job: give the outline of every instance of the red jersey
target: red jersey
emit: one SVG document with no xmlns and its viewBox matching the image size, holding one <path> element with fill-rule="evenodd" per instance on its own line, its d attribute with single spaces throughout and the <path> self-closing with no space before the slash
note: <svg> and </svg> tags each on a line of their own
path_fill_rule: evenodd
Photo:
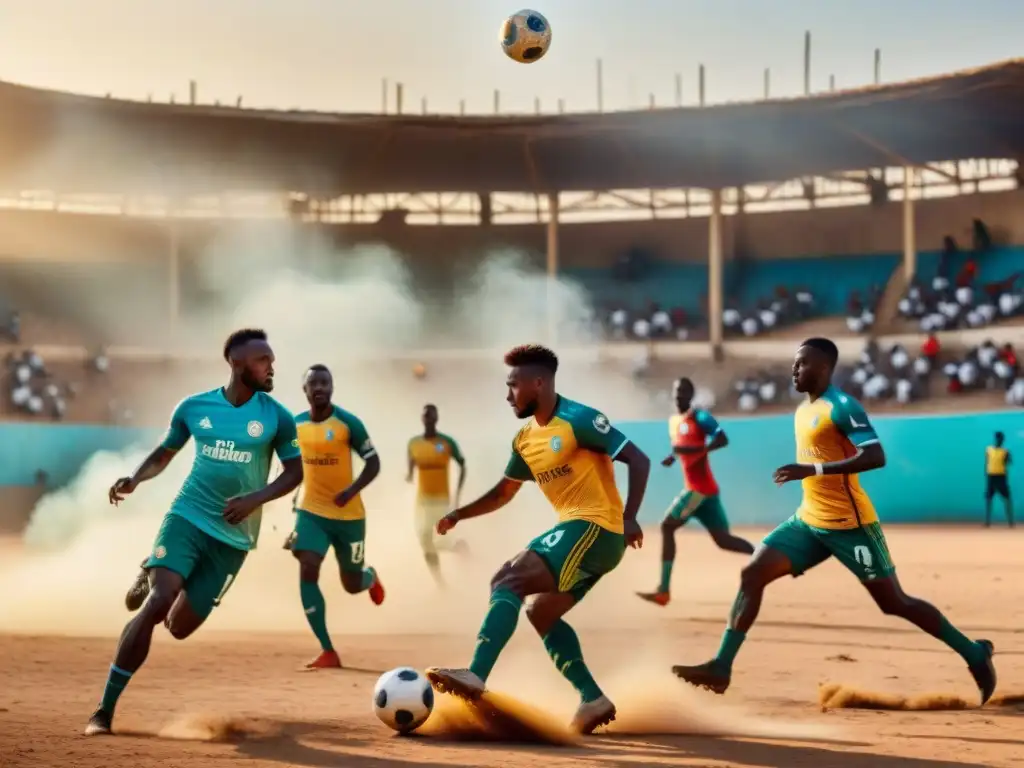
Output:
<svg viewBox="0 0 1024 768">
<path fill-rule="evenodd" d="M 669 433 L 672 446 L 703 446 L 722 429 L 712 415 L 706 411 L 698 409 L 691 409 L 685 413 L 672 415 L 669 420 Z M 719 487 L 712 473 L 707 452 L 693 454 L 677 454 L 687 489 L 708 496 L 719 495 Z"/>
</svg>

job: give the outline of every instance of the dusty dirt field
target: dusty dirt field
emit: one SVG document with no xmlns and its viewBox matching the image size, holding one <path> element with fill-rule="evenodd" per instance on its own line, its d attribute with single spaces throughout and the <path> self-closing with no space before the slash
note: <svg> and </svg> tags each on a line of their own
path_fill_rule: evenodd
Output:
<svg viewBox="0 0 1024 768">
<path fill-rule="evenodd" d="M 560 747 L 459 741 L 437 725 L 457 715 L 447 702 L 435 709 L 433 734 L 411 739 L 392 736 L 370 712 L 370 692 L 378 673 L 396 665 L 463 664 L 472 647 L 472 632 L 374 635 L 345 634 L 340 626 L 349 597 L 326 585 L 334 634 L 350 670 L 308 674 L 295 669 L 315 649 L 306 633 L 236 633 L 217 630 L 217 617 L 192 640 L 177 644 L 159 631 L 150 660 L 123 697 L 115 726 L 121 736 L 88 740 L 79 734 L 98 697 L 120 623 L 110 625 L 111 638 L 0 634 L 0 766 L 72 766 L 116 768 L 147 766 L 353 766 L 606 766 L 647 765 L 871 768 L 1020 765 L 1024 759 L 1024 709 L 1009 706 L 937 712 L 820 711 L 818 684 L 831 681 L 874 691 L 901 694 L 951 693 L 975 701 L 974 687 L 960 659 L 938 642 L 899 621 L 879 615 L 855 581 L 833 562 L 800 579 L 782 582 L 769 592 L 760 620 L 739 658 L 733 688 L 722 698 L 688 689 L 669 674 L 668 663 L 701 661 L 715 650 L 742 558 L 718 552 L 696 531 L 682 535 L 675 602 L 665 610 L 637 603 L 630 591 L 651 586 L 657 570 L 657 534 L 651 531 L 644 551 L 634 555 L 590 599 L 601 605 L 580 624 L 585 653 L 620 708 L 619 729 L 576 746 Z M 892 528 L 888 534 L 905 589 L 932 600 L 971 635 L 995 641 L 1001 693 L 1024 692 L 1023 533 L 1003 530 Z M 523 620 L 494 685 L 550 712 L 554 723 L 568 720 L 574 701 Z M 210 739 L 233 728 L 242 730 L 219 741 Z"/>
</svg>

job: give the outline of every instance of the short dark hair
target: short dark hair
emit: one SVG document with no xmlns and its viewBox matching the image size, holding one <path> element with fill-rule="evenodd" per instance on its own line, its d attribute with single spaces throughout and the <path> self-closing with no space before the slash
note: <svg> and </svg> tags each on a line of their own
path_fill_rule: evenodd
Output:
<svg viewBox="0 0 1024 768">
<path fill-rule="evenodd" d="M 225 360 L 229 360 L 233 350 L 252 341 L 267 341 L 268 337 L 264 330 L 255 328 L 245 328 L 236 331 L 229 335 L 223 346 L 223 355 Z"/>
<path fill-rule="evenodd" d="M 1000 431 L 996 431 L 994 436 L 996 441 L 1003 441 L 1005 438 L 1004 432 Z"/>
<path fill-rule="evenodd" d="M 505 364 L 510 367 L 523 367 L 528 366 L 541 368 L 553 375 L 557 372 L 559 362 L 555 353 L 550 349 L 541 345 L 529 344 L 515 347 L 507 352 L 504 357 Z"/>
<path fill-rule="evenodd" d="M 327 366 L 320 363 L 310 365 L 307 369 L 307 373 L 312 372 L 320 372 L 327 373 L 329 376 L 331 373 Z"/>
<path fill-rule="evenodd" d="M 830 367 L 834 369 L 838 361 L 839 354 L 838 349 L 835 343 L 828 339 L 823 337 L 814 337 L 804 340 L 801 344 L 802 347 L 809 347 L 815 349 L 824 354 Z"/>
<path fill-rule="evenodd" d="M 680 377 L 675 380 L 675 385 L 680 387 L 684 386 L 688 386 L 692 389 L 695 389 L 695 386 L 690 378 L 686 377 Z"/>
<path fill-rule="evenodd" d="M 423 410 L 431 409 L 436 411 L 437 410 L 437 406 L 435 404 L 431 403 L 427 403 L 423 406 Z"/>
</svg>

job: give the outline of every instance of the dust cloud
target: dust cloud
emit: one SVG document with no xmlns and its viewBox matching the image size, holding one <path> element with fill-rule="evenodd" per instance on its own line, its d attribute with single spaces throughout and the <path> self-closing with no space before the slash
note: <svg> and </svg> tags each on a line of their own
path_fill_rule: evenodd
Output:
<svg viewBox="0 0 1024 768">
<path fill-rule="evenodd" d="M 530 486 L 508 508 L 489 518 L 463 523 L 456 532 L 468 541 L 471 552 L 464 560 L 445 559 L 449 577 L 444 597 L 430 577 L 412 533 L 413 486 L 406 484 L 405 444 L 420 428 L 421 407 L 429 401 L 439 407 L 441 430 L 457 438 L 466 456 L 468 472 L 464 501 L 482 493 L 501 476 L 518 422 L 505 403 L 503 350 L 511 344 L 549 340 L 543 304 L 550 290 L 571 337 L 560 336 L 556 349 L 585 348 L 591 309 L 579 288 L 567 282 L 550 285 L 516 253 L 486 254 L 462 285 L 464 292 L 428 308 L 412 289 L 413 281 L 400 255 L 380 246 L 341 250 L 292 223 L 236 224 L 207 244 L 197 272 L 210 309 L 189 315 L 183 333 L 209 353 L 210 363 L 196 363 L 155 384 L 149 400 L 136 410 L 151 423 L 166 423 L 171 405 L 182 396 L 223 384 L 229 372 L 219 360 L 221 341 L 234 327 L 265 327 L 277 356 L 275 397 L 297 412 L 306 408 L 299 381 L 308 364 L 325 363 L 335 374 L 335 402 L 361 417 L 382 456 L 382 474 L 365 493 L 368 515 L 367 562 L 378 569 L 389 595 L 384 609 L 374 609 L 364 595 L 352 598 L 329 586 L 337 583 L 336 566 L 329 557 L 324 569 L 329 625 L 334 631 L 377 633 L 447 630 L 475 631 L 486 604 L 489 579 L 496 568 L 554 520 L 546 501 Z M 122 600 L 192 459 L 189 446 L 167 471 L 115 508 L 106 502 L 109 485 L 140 462 L 151 443 L 119 453 L 105 452 L 93 456 L 70 485 L 43 498 L 33 513 L 20 553 L 0 566 L 0 631 L 117 635 L 127 618 Z M 287 498 L 267 507 L 258 549 L 251 554 L 237 582 L 205 630 L 307 631 L 298 595 L 298 568 L 282 544 L 293 522 Z M 631 375 L 595 375 L 596 353 L 564 354 L 559 379 L 562 392 L 604 409 L 614 421 L 619 406 L 637 395 Z M 492 352 L 466 359 L 453 352 L 422 360 L 415 349 L 455 349 L 469 343 Z M 417 361 L 427 368 L 423 378 L 412 375 Z M 421 331 L 430 322 L 430 339 Z"/>
<path fill-rule="evenodd" d="M 645 637 L 643 654 L 626 655 L 621 653 L 588 664 L 617 709 L 617 719 L 601 731 L 621 736 L 666 735 L 698 735 L 780 739 L 819 740 L 838 738 L 837 728 L 819 724 L 756 716 L 714 695 L 691 688 L 666 672 L 672 661 L 663 637 L 650 636 Z M 481 705 L 472 705 L 450 696 L 439 696 L 434 712 L 419 732 L 426 736 L 458 741 L 465 740 L 544 743 L 563 746 L 574 743 L 573 735 L 562 725 L 570 721 L 579 698 L 546 657 L 521 647 L 503 656 L 491 684 L 493 691 Z M 545 702 L 543 711 L 525 702 Z"/>
</svg>

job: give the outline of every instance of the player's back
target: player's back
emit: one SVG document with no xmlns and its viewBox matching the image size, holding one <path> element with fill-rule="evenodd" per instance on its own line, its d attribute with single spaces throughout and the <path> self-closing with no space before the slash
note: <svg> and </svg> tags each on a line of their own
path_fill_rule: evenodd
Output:
<svg viewBox="0 0 1024 768">
<path fill-rule="evenodd" d="M 461 456 L 457 443 L 448 435 L 439 432 L 432 436 L 418 435 L 409 440 L 408 447 L 408 455 L 417 470 L 417 492 L 419 496 L 429 498 L 441 498 L 448 499 L 450 494 L 449 481 L 449 467 L 452 460 L 460 460 Z"/>
<path fill-rule="evenodd" d="M 579 519 L 591 521 L 617 534 L 623 532 L 623 504 L 615 482 L 613 458 L 627 441 L 598 411 L 560 396 L 555 412 L 548 424 L 541 426 L 533 418 L 520 430 L 513 443 L 514 455 L 519 456 L 540 488 L 562 520 Z"/>
<path fill-rule="evenodd" d="M 709 439 L 722 429 L 708 411 L 692 408 L 683 413 L 673 414 L 669 420 L 669 435 L 673 447 L 704 447 Z M 680 454 L 679 458 L 687 489 L 708 496 L 718 495 L 719 487 L 712 473 L 708 454 L 704 452 L 692 454 Z"/>
<path fill-rule="evenodd" d="M 239 525 L 233 526 L 223 521 L 223 510 L 228 499 L 259 490 L 267 483 L 279 425 L 283 419 L 291 420 L 291 414 L 267 393 L 257 392 L 244 404 L 236 407 L 226 399 L 222 387 L 185 398 L 176 408 L 165 444 L 182 446 L 190 435 L 195 443 L 195 455 L 191 470 L 172 504 L 171 511 L 184 517 L 201 529 L 240 548 L 247 549 L 255 545 L 261 521 L 261 509 L 255 512 Z"/>
<path fill-rule="evenodd" d="M 850 458 L 861 448 L 880 442 L 862 407 L 856 400 L 835 387 L 831 387 L 815 401 L 802 403 L 795 413 L 795 429 L 798 461 L 805 464 L 834 462 Z M 870 499 L 862 487 L 858 475 L 812 475 L 802 481 L 804 498 L 799 511 L 800 517 L 813 526 L 831 529 L 848 529 L 878 521 L 877 514 Z"/>
<path fill-rule="evenodd" d="M 354 414 L 333 404 L 328 417 L 322 421 L 314 421 L 310 411 L 303 412 L 295 417 L 298 438 L 304 469 L 303 485 L 298 507 L 308 512 L 326 517 L 346 520 L 363 518 L 366 514 L 360 497 L 354 498 L 342 509 L 333 504 L 335 496 L 352 483 L 354 476 L 352 454 L 356 452 L 365 459 L 376 453 L 363 424 Z"/>
</svg>

